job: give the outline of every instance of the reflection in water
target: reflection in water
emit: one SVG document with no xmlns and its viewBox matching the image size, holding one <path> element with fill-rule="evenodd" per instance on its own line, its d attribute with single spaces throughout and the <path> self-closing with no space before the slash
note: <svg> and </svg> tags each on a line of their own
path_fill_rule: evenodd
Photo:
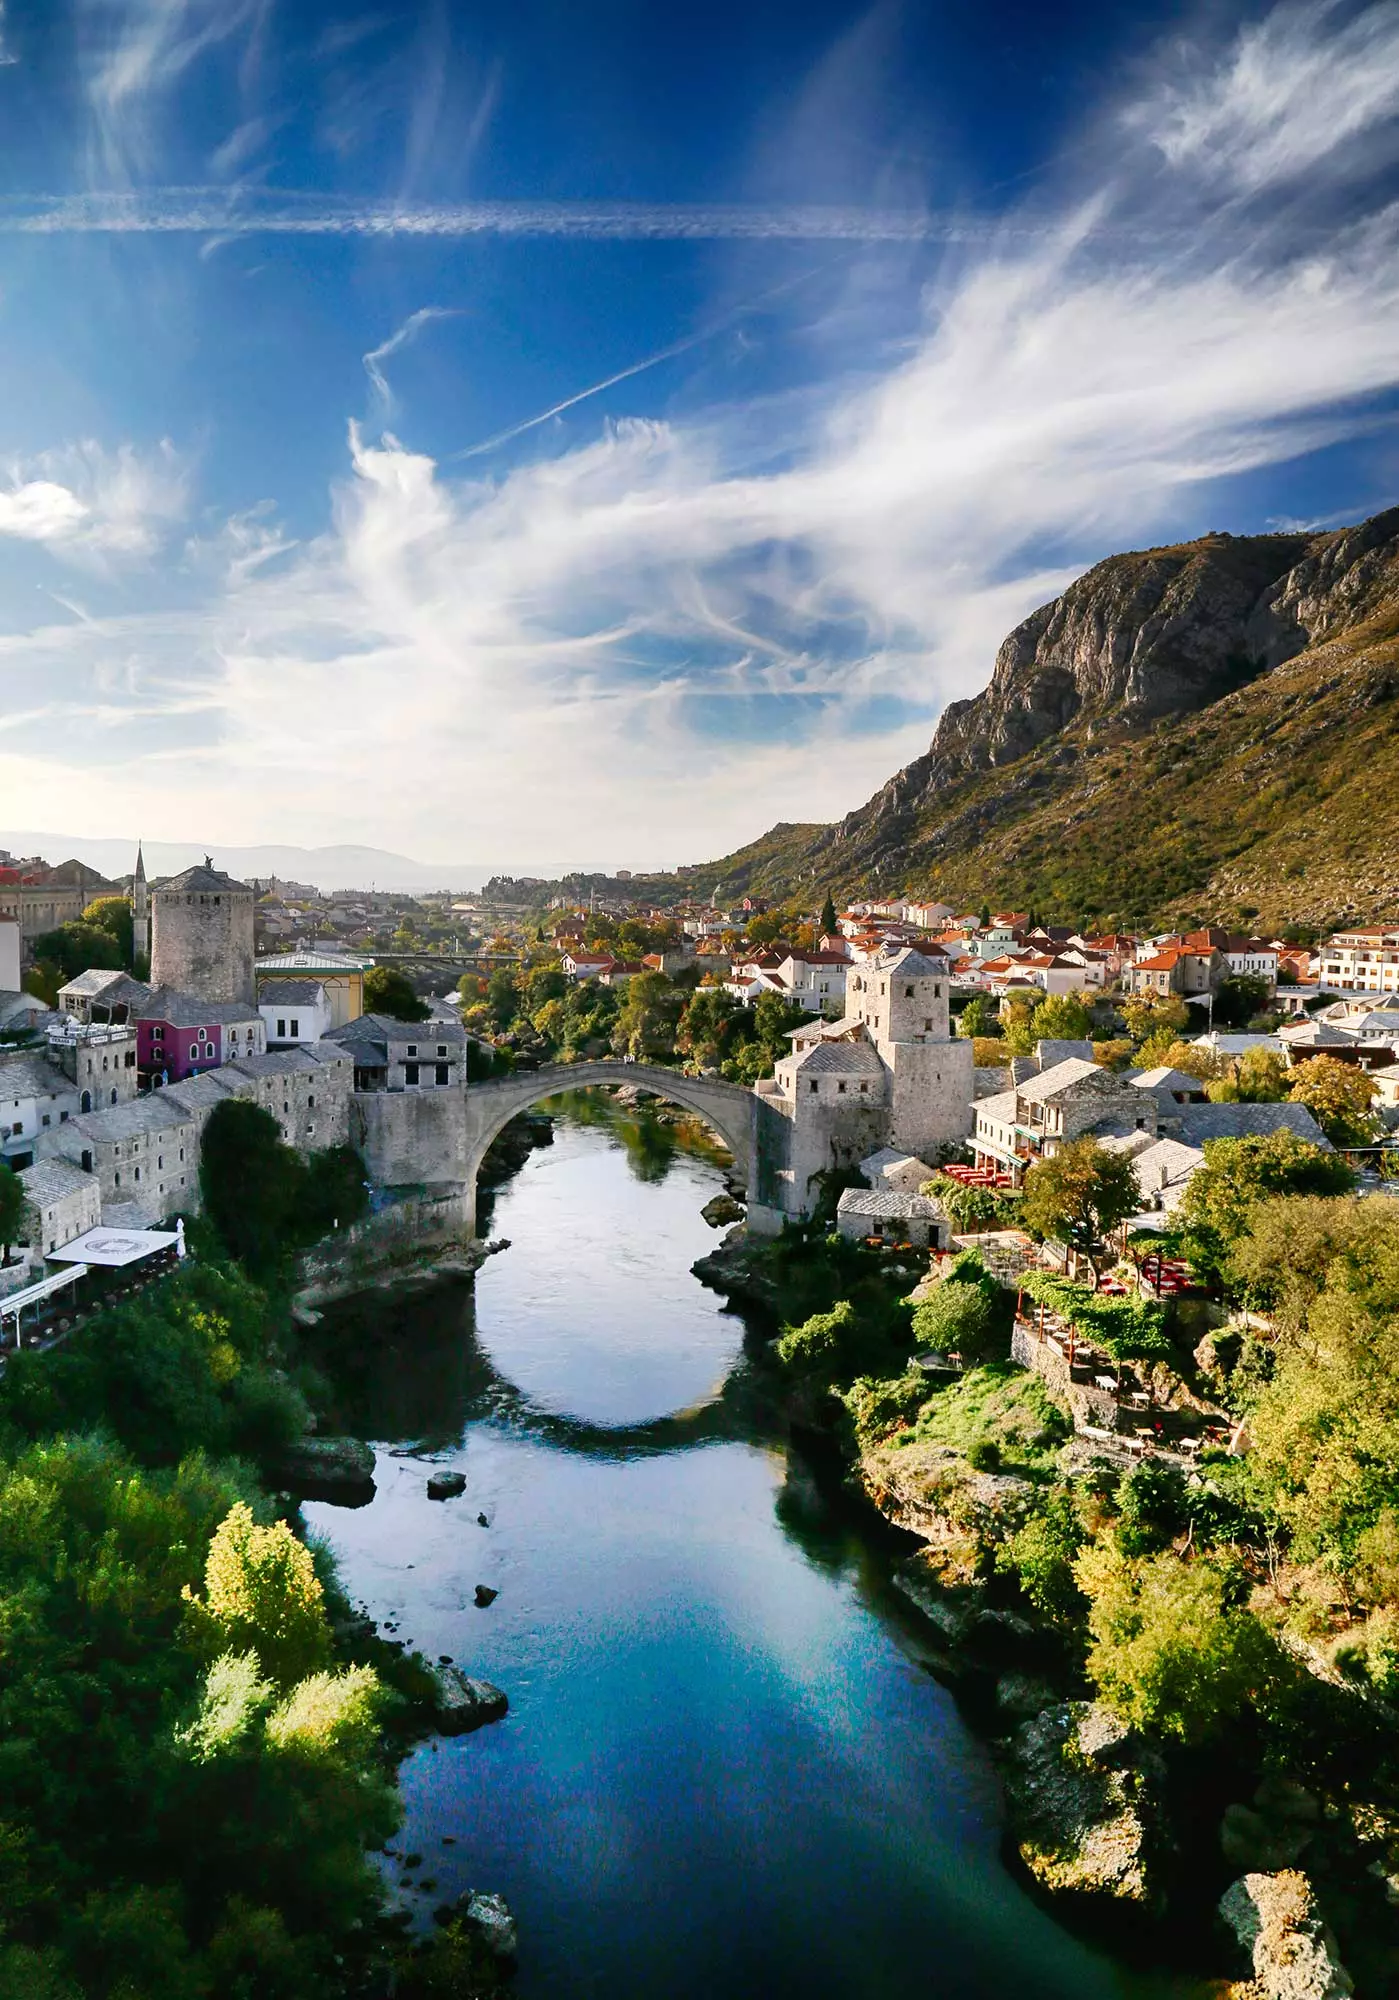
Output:
<svg viewBox="0 0 1399 2000">
<path fill-rule="evenodd" d="M 742 1365 L 743 1325 L 690 1277 L 689 1263 L 715 1240 L 697 1214 L 719 1175 L 680 1144 L 656 1180 L 589 1103 L 501 1196 L 499 1224 L 513 1244 L 465 1287 L 339 1313 L 327 1323 L 346 1421 L 382 1440 L 374 1504 L 353 1514 L 319 1505 L 306 1510 L 339 1547 L 350 1588 L 429 1656 L 446 1653 L 509 1690 L 510 1716 L 476 1736 L 422 1745 L 404 1765 L 405 1840 L 438 1886 L 414 1900 L 423 1910 L 472 1884 L 503 1890 L 522 1920 L 522 2000 L 711 2000 L 711 1996 L 856 2000 L 1020 1994 L 1078 2000 L 1177 1990 L 1129 1976 L 1070 1936 L 1028 1898 L 999 1861 L 995 1782 L 987 1759 L 923 1664 L 917 1635 L 887 1611 L 885 1558 L 828 1505 L 803 1463 L 765 1437 Z M 425 1500 L 427 1456 L 465 1472 L 467 1495 L 445 1506 Z M 501 1593 L 485 1612 L 472 1603 L 478 1582 Z"/>
</svg>

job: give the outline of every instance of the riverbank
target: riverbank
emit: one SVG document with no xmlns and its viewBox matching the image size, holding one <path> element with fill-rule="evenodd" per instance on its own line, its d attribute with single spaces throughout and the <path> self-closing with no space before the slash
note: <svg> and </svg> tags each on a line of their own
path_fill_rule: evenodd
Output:
<svg viewBox="0 0 1399 2000">
<path fill-rule="evenodd" d="M 1343 1684 L 1292 1671 L 1288 1652 L 1245 1608 L 1250 1527 L 1238 1464 L 1206 1462 L 1191 1479 L 1084 1464 L 1065 1451 L 1072 1424 L 1043 1381 L 1010 1364 L 1004 1300 L 1000 1332 L 962 1376 L 932 1377 L 910 1363 L 918 1344 L 907 1299 L 916 1275 L 879 1253 L 858 1253 L 810 1230 L 760 1243 L 733 1236 L 696 1264 L 696 1275 L 767 1322 L 770 1372 L 782 1382 L 791 1419 L 820 1434 L 843 1464 L 850 1493 L 919 1543 L 893 1580 L 932 1634 L 937 1668 L 994 1749 L 1005 1780 L 1009 1855 L 1070 1921 L 1134 1954 L 1210 1979 L 1253 1973 L 1252 1994 L 1340 1995 L 1351 1990 L 1343 1960 L 1368 1992 L 1385 1992 L 1399 1972 L 1395 1822 L 1384 1813 L 1388 1755 L 1375 1755 L 1387 1711 Z M 1310 1945 L 1282 1917 L 1259 1918 L 1259 1907 L 1305 1915 Z M 1300 1951 L 1311 1967 L 1304 1982 L 1278 1970 Z"/>
</svg>

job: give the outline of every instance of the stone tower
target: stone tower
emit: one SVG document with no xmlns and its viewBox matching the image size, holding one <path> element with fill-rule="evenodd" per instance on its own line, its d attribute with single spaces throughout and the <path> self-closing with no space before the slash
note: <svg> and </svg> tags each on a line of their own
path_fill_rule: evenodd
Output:
<svg viewBox="0 0 1399 2000">
<path fill-rule="evenodd" d="M 151 946 L 148 886 L 144 863 L 142 845 L 138 839 L 138 853 L 133 883 L 132 901 L 133 907 L 133 966 L 143 958 L 148 960 Z"/>
<path fill-rule="evenodd" d="M 151 982 L 210 1000 L 251 1003 L 254 999 L 254 891 L 213 866 L 210 856 L 202 864 L 153 885 L 150 891 L 151 925 Z"/>
</svg>

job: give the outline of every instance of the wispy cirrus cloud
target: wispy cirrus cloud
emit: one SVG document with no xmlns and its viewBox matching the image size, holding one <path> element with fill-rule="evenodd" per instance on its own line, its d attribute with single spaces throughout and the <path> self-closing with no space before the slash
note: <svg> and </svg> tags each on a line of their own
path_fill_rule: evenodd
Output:
<svg viewBox="0 0 1399 2000">
<path fill-rule="evenodd" d="M 172 816 L 228 839 L 250 835 L 269 785 L 276 786 L 288 837 L 360 835 L 372 799 L 376 837 L 427 855 L 556 851 L 634 864 L 714 853 L 778 818 L 828 817 L 856 803 L 924 741 L 935 710 L 984 683 L 997 640 L 1089 560 L 1114 548 L 1201 527 L 1219 483 L 1328 445 L 1378 421 L 1374 399 L 1399 387 L 1399 219 L 1373 166 L 1387 157 L 1399 67 L 1389 5 L 1330 17 L 1326 36 L 1289 11 L 1186 63 L 1170 50 L 1133 105 L 1104 108 L 1112 144 L 1003 225 L 980 225 L 933 274 L 915 334 L 802 396 L 711 408 L 683 420 L 610 423 L 487 478 L 354 427 L 324 532 L 291 547 L 264 518 L 200 545 L 188 609 L 44 625 L 19 649 L 0 642 L 0 687 L 44 658 L 49 722 L 0 750 L 0 787 L 14 787 L 14 816 L 42 824 L 57 715 L 66 758 L 87 750 L 90 796 L 113 804 L 155 774 Z M 1363 116 L 1313 122 L 1310 96 L 1327 99 L 1334 37 L 1383 67 Z M 1348 223 L 1317 237 L 1275 217 L 1304 157 L 1320 180 L 1347 187 Z"/>
<path fill-rule="evenodd" d="M 75 446 L 11 462 L 0 474 L 8 477 L 8 485 L 0 485 L 0 537 L 48 545 L 55 553 L 86 566 L 149 558 L 185 512 L 188 471 L 168 441 L 152 453 L 140 453 L 128 444 L 111 453 L 92 440 Z"/>
<path fill-rule="evenodd" d="M 363 363 L 382 413 L 389 414 L 395 406 L 393 393 L 383 369 L 384 363 L 414 341 L 422 330 L 435 322 L 458 317 L 458 309 L 427 306 L 415 311 L 404 320 L 386 340 L 364 354 Z"/>
</svg>

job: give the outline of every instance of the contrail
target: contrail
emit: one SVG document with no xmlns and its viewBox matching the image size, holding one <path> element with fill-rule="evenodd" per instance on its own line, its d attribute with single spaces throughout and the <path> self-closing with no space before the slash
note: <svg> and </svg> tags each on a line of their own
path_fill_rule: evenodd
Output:
<svg viewBox="0 0 1399 2000">
<path fill-rule="evenodd" d="M 814 270 L 809 270 L 770 288 L 736 306 L 713 323 L 631 364 L 606 378 L 575 393 L 543 411 L 496 433 L 476 444 L 447 454 L 448 461 L 471 458 L 494 449 L 607 389 L 693 349 L 720 334 L 749 314 L 807 282 L 818 273 Z"/>
<path fill-rule="evenodd" d="M 619 241 L 780 240 L 850 242 L 974 241 L 1043 233 L 971 217 L 937 215 L 923 210 L 801 204 L 782 206 L 501 201 L 444 204 L 342 201 L 313 194 L 195 187 L 65 195 L 44 194 L 0 197 L 0 233 L 292 235 L 536 238 L 576 238 Z"/>
<path fill-rule="evenodd" d="M 412 341 L 421 328 L 437 320 L 458 316 L 457 309 L 428 306 L 413 312 L 384 342 L 362 356 L 365 369 L 385 411 L 391 412 L 394 405 L 393 394 L 380 365 Z"/>
</svg>

